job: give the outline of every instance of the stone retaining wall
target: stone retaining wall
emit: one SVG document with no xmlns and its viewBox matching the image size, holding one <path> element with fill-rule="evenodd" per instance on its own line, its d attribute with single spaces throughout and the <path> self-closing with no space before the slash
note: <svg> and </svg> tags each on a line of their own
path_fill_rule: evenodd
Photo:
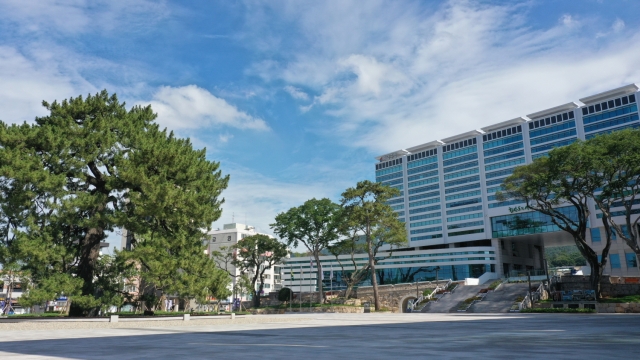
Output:
<svg viewBox="0 0 640 360">
<path fill-rule="evenodd" d="M 601 287 L 601 293 L 603 297 L 615 297 L 640 294 L 640 278 L 636 277 L 623 277 L 603 276 L 600 283 Z M 573 290 L 590 290 L 589 276 L 570 275 L 560 277 L 559 285 L 560 285 L 562 291 Z"/>
<path fill-rule="evenodd" d="M 640 313 L 640 303 L 598 303 L 596 306 L 597 312 L 602 313 Z"/>
<path fill-rule="evenodd" d="M 381 307 L 388 309 L 393 312 L 402 312 L 402 306 L 401 302 L 407 297 L 415 297 L 417 292 L 420 294 L 426 289 L 435 289 L 437 286 L 436 282 L 425 281 L 427 282 L 418 282 L 416 288 L 416 283 L 409 284 L 383 285 L 378 286 L 378 293 Z M 372 286 L 367 286 L 357 288 L 357 298 L 362 302 L 370 302 L 372 307 L 374 302 Z M 438 281 L 438 284 L 444 284 L 448 280 Z"/>
<path fill-rule="evenodd" d="M 282 309 L 266 308 L 254 309 L 250 309 L 252 314 L 282 314 L 292 312 L 302 312 L 325 313 L 364 313 L 364 307 L 358 306 L 351 306 L 315 307 L 311 308 L 302 306 L 302 308 L 293 306 L 290 312 L 290 308 Z"/>
</svg>

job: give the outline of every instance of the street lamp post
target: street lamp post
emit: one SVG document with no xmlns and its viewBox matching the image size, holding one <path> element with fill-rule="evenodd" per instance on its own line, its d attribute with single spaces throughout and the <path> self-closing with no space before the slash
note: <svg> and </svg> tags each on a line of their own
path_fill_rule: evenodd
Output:
<svg viewBox="0 0 640 360">
<path fill-rule="evenodd" d="M 436 286 L 438 286 L 439 279 L 438 277 L 438 273 L 440 269 L 440 268 L 438 265 L 435 269 L 436 273 Z"/>
</svg>

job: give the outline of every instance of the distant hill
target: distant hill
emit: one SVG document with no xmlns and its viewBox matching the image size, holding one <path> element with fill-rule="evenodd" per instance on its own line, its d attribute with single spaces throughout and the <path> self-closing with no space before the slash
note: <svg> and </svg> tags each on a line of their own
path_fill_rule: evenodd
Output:
<svg viewBox="0 0 640 360">
<path fill-rule="evenodd" d="M 575 266 L 583 266 L 587 265 L 586 261 L 579 251 L 576 246 L 572 245 L 571 246 L 553 247 L 545 248 L 545 253 L 550 267 Z"/>
</svg>

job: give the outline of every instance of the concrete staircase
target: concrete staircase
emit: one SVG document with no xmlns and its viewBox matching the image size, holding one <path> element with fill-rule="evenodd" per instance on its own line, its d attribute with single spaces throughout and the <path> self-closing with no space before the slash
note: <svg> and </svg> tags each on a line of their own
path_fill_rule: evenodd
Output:
<svg viewBox="0 0 640 360">
<path fill-rule="evenodd" d="M 481 313 L 505 313 L 509 311 L 516 298 L 520 296 L 524 297 L 527 293 L 528 283 L 518 283 L 506 284 L 507 283 L 501 285 L 498 290 L 488 293 L 482 301 L 474 303 L 466 312 Z M 538 285 L 532 283 L 532 286 Z"/>
<path fill-rule="evenodd" d="M 458 304 L 462 301 L 477 294 L 478 291 L 484 287 L 481 285 L 459 285 L 452 294 L 446 294 L 437 301 L 429 304 L 423 308 L 422 312 L 435 313 L 441 313 L 456 312 Z"/>
</svg>

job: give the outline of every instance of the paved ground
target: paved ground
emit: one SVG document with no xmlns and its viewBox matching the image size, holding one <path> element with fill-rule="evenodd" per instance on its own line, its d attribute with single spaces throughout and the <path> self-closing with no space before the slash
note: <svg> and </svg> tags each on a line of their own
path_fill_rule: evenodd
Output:
<svg viewBox="0 0 640 360">
<path fill-rule="evenodd" d="M 4 331 L 0 343 L 0 357 L 11 359 L 212 359 L 282 358 L 303 359 L 398 359 L 402 358 L 473 359 L 495 358 L 500 359 L 638 359 L 640 343 L 640 316 L 607 314 L 494 314 L 490 315 L 470 314 L 415 314 L 312 314 L 268 316 L 269 321 L 288 320 L 288 322 L 262 323 L 258 320 L 268 317 L 255 317 L 256 323 L 207 325 L 199 326 L 194 319 L 189 327 L 166 327 L 159 324 L 154 328 L 121 328 Z"/>
</svg>

